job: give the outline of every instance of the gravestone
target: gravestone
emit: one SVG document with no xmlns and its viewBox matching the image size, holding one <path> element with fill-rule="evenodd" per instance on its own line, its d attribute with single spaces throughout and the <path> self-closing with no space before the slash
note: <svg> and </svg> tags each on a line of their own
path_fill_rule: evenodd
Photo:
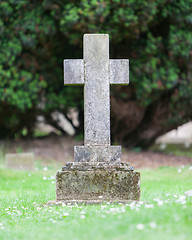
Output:
<svg viewBox="0 0 192 240">
<path fill-rule="evenodd" d="M 106 201 L 115 202 L 122 202 L 130 200 L 139 200 L 140 194 L 140 173 L 134 171 L 129 163 L 121 163 L 121 146 L 111 146 L 110 135 L 110 84 L 128 84 L 129 78 L 129 61 L 125 59 L 109 59 L 109 38 L 108 34 L 85 34 L 83 46 L 83 59 L 69 60 L 64 60 L 64 84 L 69 85 L 84 85 L 84 146 L 74 146 L 74 162 L 67 163 L 62 169 L 62 171 L 58 171 L 56 175 L 56 201 L 75 202 L 94 203 Z"/>
<path fill-rule="evenodd" d="M 5 157 L 6 163 L 6 167 L 9 168 L 21 170 L 25 170 L 32 171 L 34 170 L 34 154 L 32 153 L 14 153 L 10 154 L 6 154 Z"/>
</svg>

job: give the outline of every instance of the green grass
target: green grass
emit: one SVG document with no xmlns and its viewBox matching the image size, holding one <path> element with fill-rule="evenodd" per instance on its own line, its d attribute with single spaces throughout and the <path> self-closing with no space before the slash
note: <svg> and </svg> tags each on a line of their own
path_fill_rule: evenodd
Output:
<svg viewBox="0 0 192 240">
<path fill-rule="evenodd" d="M 154 144 L 154 145 L 150 147 L 150 150 L 154 152 L 161 152 L 167 154 L 172 154 L 172 155 L 188 157 L 192 157 L 192 146 L 186 147 L 185 148 L 184 144 L 164 144 L 164 147 L 166 148 L 161 149 L 161 144 Z"/>
<path fill-rule="evenodd" d="M 141 171 L 141 202 L 124 205 L 112 205 L 108 204 L 104 205 L 86 206 L 57 206 L 43 207 L 43 204 L 50 200 L 55 199 L 55 185 L 54 176 L 57 169 L 53 169 L 46 171 L 41 170 L 32 172 L 9 170 L 0 167 L 0 239 L 13 240 L 19 239 L 28 240 L 39 240 L 68 239 L 72 240 L 79 239 L 120 240 L 135 239 L 150 240 L 159 239 L 190 240 L 192 235 L 192 197 L 185 197 L 183 192 L 192 189 L 192 171 L 190 166 L 185 166 L 179 173 L 177 168 L 169 167 L 162 167 L 154 170 L 146 169 Z"/>
</svg>

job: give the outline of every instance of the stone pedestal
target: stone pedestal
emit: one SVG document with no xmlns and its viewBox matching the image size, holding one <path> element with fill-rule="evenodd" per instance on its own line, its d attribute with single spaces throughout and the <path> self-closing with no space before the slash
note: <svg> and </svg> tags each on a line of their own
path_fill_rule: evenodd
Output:
<svg viewBox="0 0 192 240">
<path fill-rule="evenodd" d="M 58 171 L 56 177 L 56 201 L 70 202 L 89 202 L 90 204 L 98 201 L 100 202 L 104 201 L 111 202 L 121 202 L 133 200 L 139 200 L 140 196 L 140 172 L 134 172 L 132 167 L 128 163 L 124 163 L 114 164 L 102 162 L 95 163 L 91 163 L 87 162 L 81 163 L 71 162 L 73 163 L 67 163 L 65 167 L 63 167 L 62 171 Z"/>
<path fill-rule="evenodd" d="M 74 161 L 77 162 L 90 162 L 94 163 L 97 162 L 101 162 L 112 163 L 112 164 L 121 162 L 121 146 L 113 146 L 109 145 L 97 146 L 92 145 L 94 146 L 75 146 L 74 149 Z"/>
</svg>

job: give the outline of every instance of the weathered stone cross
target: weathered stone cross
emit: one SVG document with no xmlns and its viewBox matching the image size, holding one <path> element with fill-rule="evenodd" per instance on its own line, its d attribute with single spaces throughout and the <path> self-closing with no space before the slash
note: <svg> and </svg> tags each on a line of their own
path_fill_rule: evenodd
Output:
<svg viewBox="0 0 192 240">
<path fill-rule="evenodd" d="M 64 84 L 79 84 L 84 85 L 84 146 L 75 146 L 74 153 L 75 162 L 121 162 L 121 146 L 111 146 L 110 135 L 110 84 L 128 84 L 129 80 L 129 61 L 126 59 L 121 60 L 119 59 L 115 60 L 113 59 L 109 60 L 109 34 L 85 34 L 84 37 L 83 49 L 84 59 L 64 60 Z"/>
<path fill-rule="evenodd" d="M 62 169 L 62 171 L 58 171 L 56 175 L 56 201 L 64 201 L 65 204 L 83 203 L 88 204 L 96 204 L 106 202 L 124 203 L 133 200 L 139 200 L 140 194 L 140 173 L 134 171 L 129 163 L 121 163 L 121 146 L 110 146 L 110 91 L 109 93 L 110 84 L 127 84 L 129 77 L 128 60 L 109 60 L 109 38 L 107 34 L 84 34 L 84 60 L 64 60 L 64 80 L 65 84 L 84 84 L 85 139 L 84 146 L 75 146 L 74 151 L 74 158 L 75 162 L 68 162 Z M 102 201 L 100 198 L 102 195 Z"/>
</svg>

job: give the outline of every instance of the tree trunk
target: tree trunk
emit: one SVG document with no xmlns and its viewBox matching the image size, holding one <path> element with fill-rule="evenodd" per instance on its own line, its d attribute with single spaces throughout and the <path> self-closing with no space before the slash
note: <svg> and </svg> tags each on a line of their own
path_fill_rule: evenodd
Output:
<svg viewBox="0 0 192 240">
<path fill-rule="evenodd" d="M 141 105 L 141 103 L 136 100 L 134 96 L 135 90 L 131 85 L 127 91 L 127 95 L 125 99 L 119 97 L 122 87 L 117 87 L 118 97 L 115 93 L 111 97 L 111 121 L 112 141 L 121 145 L 128 148 L 140 147 L 144 149 L 149 147 L 155 140 L 156 138 L 186 122 L 186 116 L 184 117 L 181 112 L 181 118 L 173 116 L 172 108 L 170 107 L 172 103 L 171 102 L 172 93 L 174 93 L 174 89 L 170 90 L 163 94 L 155 101 L 146 107 Z"/>
</svg>

